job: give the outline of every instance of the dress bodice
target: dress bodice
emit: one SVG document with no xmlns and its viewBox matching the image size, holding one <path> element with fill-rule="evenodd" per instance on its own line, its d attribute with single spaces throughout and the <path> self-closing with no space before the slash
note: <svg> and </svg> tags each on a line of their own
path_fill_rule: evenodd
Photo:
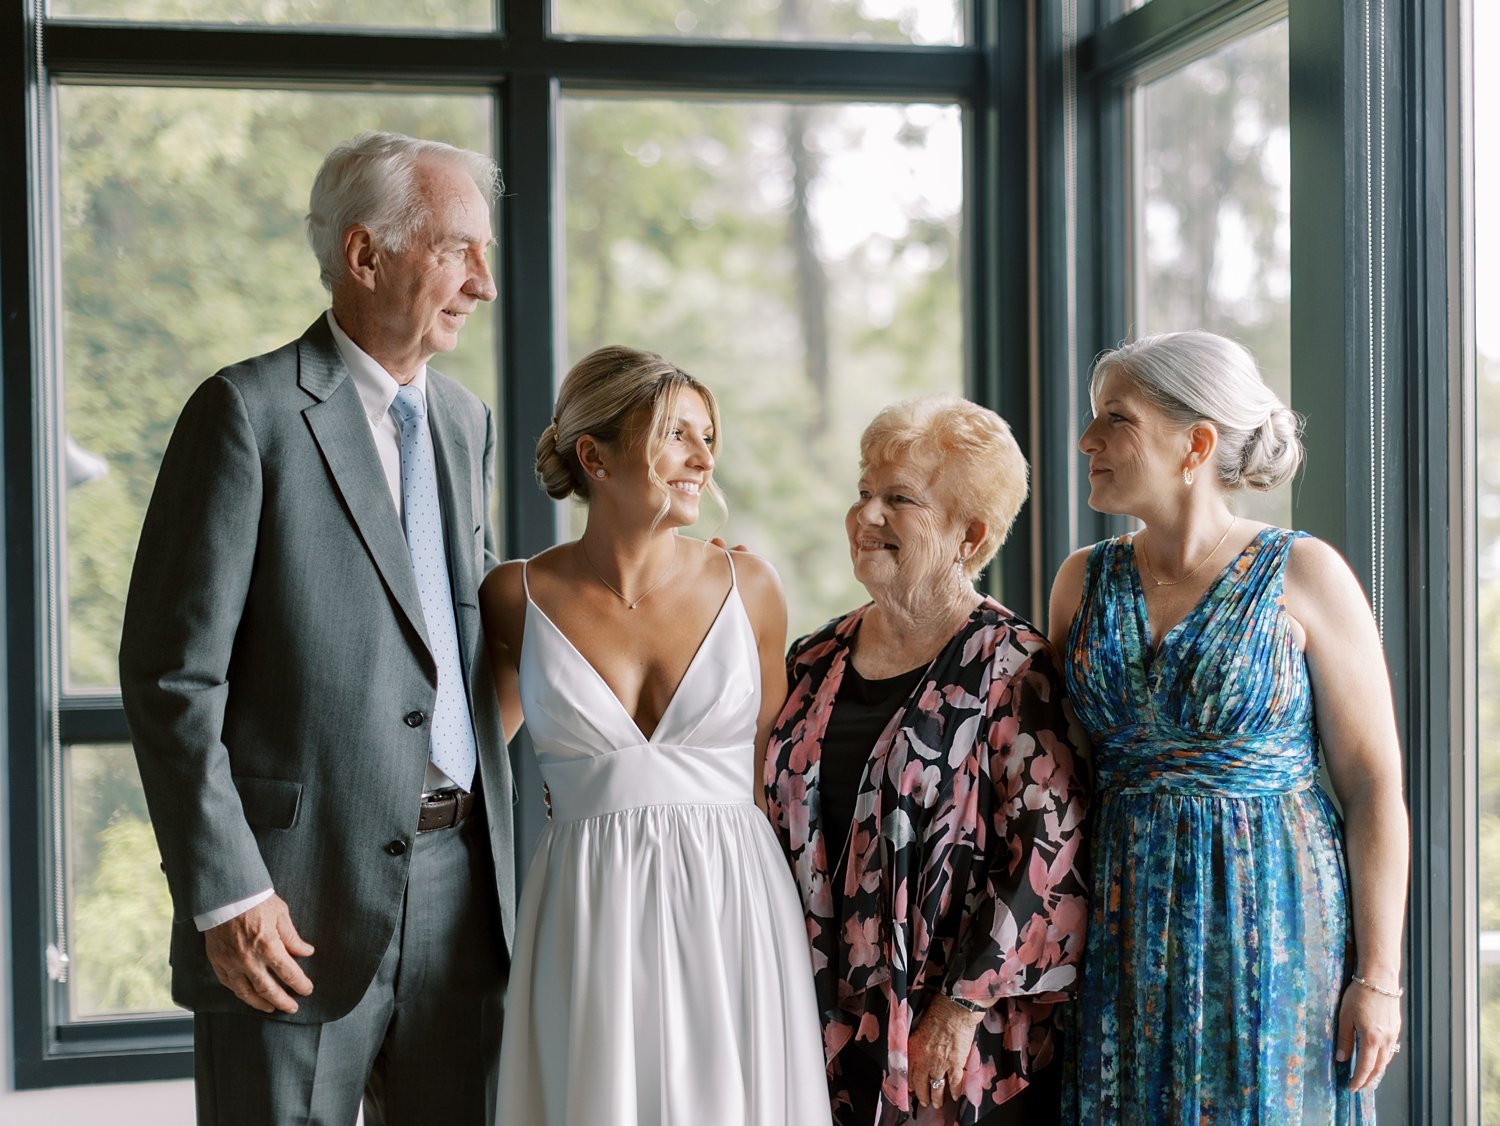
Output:
<svg viewBox="0 0 1500 1126">
<path fill-rule="evenodd" d="M 552 797 L 553 818 L 568 820 L 650 805 L 752 802 L 754 747 L 761 694 L 758 649 L 735 579 L 730 590 L 650 737 L 646 737 L 603 678 L 527 593 L 526 617 L 519 671 L 522 706 L 542 774 Z"/>
<path fill-rule="evenodd" d="M 1067 685 L 1079 718 L 1092 734 L 1099 790 L 1166 790 L 1249 796 L 1305 789 L 1317 775 L 1317 743 L 1307 666 L 1282 603 L 1285 566 L 1292 542 L 1302 534 L 1268 527 L 1223 570 L 1195 608 L 1153 648 L 1144 593 L 1134 561 L 1133 536 L 1123 536 L 1097 544 L 1088 558 L 1082 599 L 1068 638 Z"/>
</svg>

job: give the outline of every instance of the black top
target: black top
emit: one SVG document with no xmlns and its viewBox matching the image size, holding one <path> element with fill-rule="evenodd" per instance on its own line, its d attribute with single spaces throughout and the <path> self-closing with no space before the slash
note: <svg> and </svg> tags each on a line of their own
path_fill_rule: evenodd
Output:
<svg viewBox="0 0 1500 1126">
<path fill-rule="evenodd" d="M 856 798 L 865 767 L 882 733 L 895 715 L 903 709 L 928 666 L 924 665 L 890 678 L 871 680 L 862 677 L 848 660 L 822 743 L 819 788 L 820 815 L 833 887 L 834 919 L 840 919 L 844 862 Z"/>
</svg>

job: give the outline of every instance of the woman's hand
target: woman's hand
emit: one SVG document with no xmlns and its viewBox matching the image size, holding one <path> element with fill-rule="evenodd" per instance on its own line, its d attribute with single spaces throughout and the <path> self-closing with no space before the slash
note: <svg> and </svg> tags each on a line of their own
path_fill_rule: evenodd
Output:
<svg viewBox="0 0 1500 1126">
<path fill-rule="evenodd" d="M 1399 998 L 1384 995 L 1356 982 L 1351 982 L 1346 988 L 1340 1004 L 1335 1058 L 1341 1062 L 1348 1060 L 1357 1043 L 1355 1068 L 1350 1077 L 1350 1090 L 1355 1091 L 1378 1085 L 1399 1047 L 1401 1015 Z"/>
<path fill-rule="evenodd" d="M 911 1094 L 922 1107 L 935 1106 L 942 1102 L 945 1095 L 961 1089 L 967 1060 L 977 1027 L 984 1020 L 984 1012 L 973 1012 L 940 995 L 934 999 L 911 1033 L 908 1044 L 908 1075 Z"/>
</svg>

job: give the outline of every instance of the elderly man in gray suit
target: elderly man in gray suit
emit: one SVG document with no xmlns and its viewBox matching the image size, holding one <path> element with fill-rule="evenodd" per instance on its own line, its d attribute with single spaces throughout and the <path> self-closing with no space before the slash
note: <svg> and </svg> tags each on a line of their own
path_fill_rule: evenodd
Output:
<svg viewBox="0 0 1500 1126">
<path fill-rule="evenodd" d="M 312 188 L 308 232 L 332 306 L 294 343 L 219 371 L 191 396 L 172 434 L 143 527 L 127 602 L 120 662 L 124 704 L 176 914 L 171 944 L 173 998 L 193 1011 L 200 1123 L 352 1123 L 363 1100 L 366 1124 L 489 1124 L 514 900 L 511 779 L 481 633 L 476 591 L 493 556 L 488 513 L 495 444 L 494 420 L 479 399 L 426 365 L 433 354 L 454 349 L 467 316 L 496 293 L 485 255 L 493 243 L 490 209 L 499 173 L 484 155 L 394 134 L 361 134 L 330 152 Z"/>
</svg>

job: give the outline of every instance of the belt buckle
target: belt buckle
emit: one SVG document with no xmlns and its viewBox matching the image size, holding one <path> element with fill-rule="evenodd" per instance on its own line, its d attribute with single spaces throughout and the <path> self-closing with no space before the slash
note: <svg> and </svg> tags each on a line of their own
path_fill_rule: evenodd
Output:
<svg viewBox="0 0 1500 1126">
<path fill-rule="evenodd" d="M 468 811 L 465 807 L 466 800 L 471 810 L 473 799 L 471 794 L 458 788 L 454 788 L 422 794 L 418 833 L 433 832 L 459 827 L 466 818 Z M 422 818 L 430 813 L 435 823 L 422 827 Z"/>
</svg>

